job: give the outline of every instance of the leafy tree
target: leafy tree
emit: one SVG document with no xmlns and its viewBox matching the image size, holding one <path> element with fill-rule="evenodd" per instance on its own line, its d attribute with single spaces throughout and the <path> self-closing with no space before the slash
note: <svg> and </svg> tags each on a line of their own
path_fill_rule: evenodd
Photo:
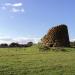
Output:
<svg viewBox="0 0 75 75">
<path fill-rule="evenodd" d="M 74 42 L 70 42 L 70 45 L 71 47 L 75 47 L 75 40 Z"/>
<path fill-rule="evenodd" d="M 13 42 L 8 46 L 11 47 L 19 47 L 21 46 L 17 43 Z"/>
<path fill-rule="evenodd" d="M 25 44 L 25 47 L 29 47 L 33 45 L 33 42 L 27 42 L 29 43 Z"/>
<path fill-rule="evenodd" d="M 0 43 L 0 47 L 8 47 L 8 44 L 6 43 L 2 43 L 1 45 Z"/>
</svg>

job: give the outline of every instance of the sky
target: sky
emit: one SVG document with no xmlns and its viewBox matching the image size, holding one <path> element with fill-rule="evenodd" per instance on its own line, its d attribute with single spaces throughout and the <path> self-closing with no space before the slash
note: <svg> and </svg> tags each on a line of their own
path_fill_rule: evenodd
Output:
<svg viewBox="0 0 75 75">
<path fill-rule="evenodd" d="M 34 41 L 36 42 L 46 34 L 49 29 L 50 28 L 57 25 L 62 24 L 66 24 L 68 27 L 69 36 L 70 40 L 74 40 L 75 38 L 75 0 L 0 0 L 0 40 L 1 44 L 3 42 L 8 42 L 10 43 L 12 41 L 17 41 L 23 43 L 29 41 Z"/>
</svg>

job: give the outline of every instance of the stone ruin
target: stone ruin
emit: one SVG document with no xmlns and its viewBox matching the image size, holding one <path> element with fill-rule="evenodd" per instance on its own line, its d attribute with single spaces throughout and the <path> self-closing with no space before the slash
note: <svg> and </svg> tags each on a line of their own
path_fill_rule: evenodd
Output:
<svg viewBox="0 0 75 75">
<path fill-rule="evenodd" d="M 68 30 L 67 26 L 63 24 L 59 25 L 48 30 L 48 33 L 41 39 L 41 43 L 45 46 L 52 47 L 69 47 L 70 45 L 69 39 Z"/>
</svg>

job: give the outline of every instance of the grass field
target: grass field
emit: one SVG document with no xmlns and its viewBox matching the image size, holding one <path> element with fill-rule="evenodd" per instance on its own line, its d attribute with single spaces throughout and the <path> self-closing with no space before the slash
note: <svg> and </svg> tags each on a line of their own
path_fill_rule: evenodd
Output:
<svg viewBox="0 0 75 75">
<path fill-rule="evenodd" d="M 23 48 L 0 48 L 0 75 L 75 75 L 75 49 L 73 48 L 66 48 L 65 47 L 66 51 L 45 51 L 43 52 L 38 50 L 37 46 L 31 46 L 33 47 Z"/>
</svg>

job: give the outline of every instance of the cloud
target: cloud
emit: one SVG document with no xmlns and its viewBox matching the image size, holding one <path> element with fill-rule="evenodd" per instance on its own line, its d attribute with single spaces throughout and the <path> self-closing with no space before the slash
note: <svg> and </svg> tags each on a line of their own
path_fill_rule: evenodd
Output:
<svg viewBox="0 0 75 75">
<path fill-rule="evenodd" d="M 75 39 L 72 39 L 69 41 L 74 42 L 75 40 Z"/>
<path fill-rule="evenodd" d="M 10 3 L 5 3 L 4 6 L 12 6 L 12 4 Z"/>
<path fill-rule="evenodd" d="M 6 10 L 6 7 L 4 6 L 1 7 L 2 10 Z"/>
<path fill-rule="evenodd" d="M 10 44 L 13 40 L 14 42 L 14 40 L 8 37 L 0 37 L 0 45 L 1 43 L 5 43 Z"/>
<path fill-rule="evenodd" d="M 20 12 L 24 12 L 24 9 L 23 8 L 19 9 L 15 8 L 12 8 L 11 12 L 15 12 L 13 13 Z"/>
<path fill-rule="evenodd" d="M 18 7 L 24 5 L 21 3 L 16 3 L 11 6 Z"/>
<path fill-rule="evenodd" d="M 20 7 L 24 5 L 20 2 L 21 3 L 13 3 L 15 4 L 9 3 L 5 3 L 4 6 L 9 6 L 16 7 Z"/>
<path fill-rule="evenodd" d="M 40 38 L 32 38 L 20 37 L 15 38 L 5 37 L 0 37 L 0 43 L 5 43 L 9 44 L 13 42 L 16 42 L 22 44 L 26 44 L 28 42 L 38 43 L 40 40 Z"/>
<path fill-rule="evenodd" d="M 28 42 L 38 43 L 40 40 L 40 38 L 30 38 L 26 37 L 28 38 L 24 37 L 17 37 L 19 38 L 15 38 L 14 41 L 19 43 L 24 44 Z"/>
<path fill-rule="evenodd" d="M 19 2 L 21 3 L 6 3 L 2 4 L 1 8 L 2 10 L 6 10 L 10 12 L 17 13 L 23 13 L 25 11 L 23 5 L 23 3 Z"/>
</svg>

